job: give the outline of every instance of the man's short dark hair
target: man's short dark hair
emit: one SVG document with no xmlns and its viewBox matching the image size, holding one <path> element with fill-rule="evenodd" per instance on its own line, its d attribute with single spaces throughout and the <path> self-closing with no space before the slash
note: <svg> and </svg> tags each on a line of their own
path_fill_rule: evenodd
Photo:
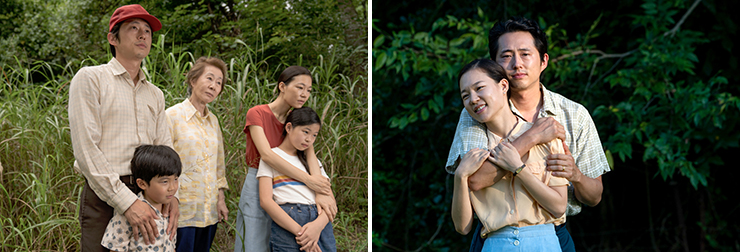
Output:
<svg viewBox="0 0 740 252">
<path fill-rule="evenodd" d="M 120 41 L 120 34 L 119 36 L 120 29 L 122 25 L 125 22 L 119 22 L 112 27 L 109 33 L 113 34 L 115 39 L 115 40 Z M 116 52 L 115 47 L 111 44 L 109 44 L 111 53 L 114 58 L 116 57 Z"/>
<path fill-rule="evenodd" d="M 534 39 L 534 47 L 538 50 L 541 61 L 544 61 L 544 55 L 547 51 L 548 46 L 547 37 L 536 21 L 520 17 L 514 17 L 508 20 L 498 22 L 489 30 L 489 51 L 491 59 L 495 61 L 499 48 L 498 39 L 503 35 L 507 33 L 520 31 L 529 32 Z"/>
<path fill-rule="evenodd" d="M 182 164 L 178 153 L 169 146 L 161 145 L 142 145 L 136 148 L 131 163 L 131 170 L 135 181 L 140 178 L 149 184 L 152 179 L 157 176 L 168 176 L 173 175 L 180 176 Z"/>
</svg>

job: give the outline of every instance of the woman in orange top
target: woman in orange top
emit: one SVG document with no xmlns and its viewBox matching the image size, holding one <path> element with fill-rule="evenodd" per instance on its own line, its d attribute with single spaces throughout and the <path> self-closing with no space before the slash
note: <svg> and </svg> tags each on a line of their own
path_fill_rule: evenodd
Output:
<svg viewBox="0 0 740 252">
<path fill-rule="evenodd" d="M 329 180 L 321 175 L 318 162 L 313 147 L 308 148 L 305 152 L 308 163 L 308 168 L 311 175 L 301 171 L 274 152 L 272 148 L 279 146 L 283 141 L 284 122 L 292 108 L 300 108 L 306 103 L 311 94 L 313 80 L 308 69 L 300 66 L 291 66 L 282 72 L 278 79 L 278 85 L 279 93 L 277 98 L 269 104 L 258 105 L 248 109 L 244 132 L 247 136 L 246 153 L 246 160 L 249 170 L 244 182 L 239 202 L 239 211 L 236 222 L 237 227 L 234 252 L 249 251 L 270 251 L 269 246 L 270 233 L 272 220 L 260 205 L 258 190 L 257 169 L 261 160 L 277 171 L 306 184 L 312 190 L 316 192 L 316 203 L 320 214 L 325 210 L 331 222 L 334 218 L 337 208 L 330 186 Z"/>
<path fill-rule="evenodd" d="M 471 231 L 474 211 L 484 225 L 481 235 L 485 240 L 482 251 L 560 251 L 560 246 L 553 225 L 564 222 L 567 203 L 567 179 L 554 177 L 546 169 L 546 156 L 551 153 L 563 153 L 562 142 L 557 139 L 545 144 L 535 145 L 523 159 L 510 143 L 533 125 L 517 117 L 509 108 L 507 94 L 509 83 L 505 70 L 494 61 L 486 59 L 472 61 L 462 69 L 458 78 L 462 101 L 471 117 L 486 125 L 490 151 L 479 149 L 470 150 L 462 159 L 455 173 L 452 213 L 453 221 L 458 232 L 465 234 Z M 472 193 L 468 186 L 468 179 L 487 159 L 507 172 L 491 186 Z"/>
</svg>

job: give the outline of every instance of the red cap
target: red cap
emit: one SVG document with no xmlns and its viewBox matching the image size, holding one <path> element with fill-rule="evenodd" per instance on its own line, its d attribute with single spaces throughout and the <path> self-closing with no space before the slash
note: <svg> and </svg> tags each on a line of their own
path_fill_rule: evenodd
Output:
<svg viewBox="0 0 740 252">
<path fill-rule="evenodd" d="M 161 29 L 162 25 L 160 21 L 155 17 L 149 14 L 141 5 L 137 4 L 133 4 L 129 5 L 122 6 L 116 9 L 114 13 L 111 17 L 109 24 L 109 32 L 116 24 L 132 18 L 140 18 L 148 22 L 153 32 Z"/>
</svg>

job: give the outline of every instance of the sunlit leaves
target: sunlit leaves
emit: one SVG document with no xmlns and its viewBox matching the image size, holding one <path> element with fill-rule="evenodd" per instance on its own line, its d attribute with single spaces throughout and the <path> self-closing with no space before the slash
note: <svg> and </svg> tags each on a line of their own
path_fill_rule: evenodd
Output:
<svg viewBox="0 0 740 252">
<path fill-rule="evenodd" d="M 398 81 L 395 87 L 400 88 L 413 88 L 413 97 L 407 97 L 402 101 L 404 105 L 399 105 L 402 109 L 388 120 L 388 127 L 404 129 L 408 124 L 427 120 L 442 111 L 449 99 L 460 99 L 452 92 L 457 89 L 457 74 L 462 65 L 476 58 L 483 58 L 487 53 L 486 27 L 490 27 L 492 23 L 446 16 L 435 21 L 430 31 L 424 31 L 414 32 L 413 29 L 378 35 L 373 44 L 374 73 L 385 76 L 390 81 Z M 392 90 L 374 89 L 379 96 L 392 94 Z"/>
</svg>

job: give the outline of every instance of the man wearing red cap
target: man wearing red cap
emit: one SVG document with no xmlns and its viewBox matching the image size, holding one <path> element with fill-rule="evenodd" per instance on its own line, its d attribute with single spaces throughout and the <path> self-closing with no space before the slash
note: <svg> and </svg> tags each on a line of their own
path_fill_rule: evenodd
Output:
<svg viewBox="0 0 740 252">
<path fill-rule="evenodd" d="M 175 237 L 179 213 L 177 201 L 164 207 L 164 216 L 170 216 L 166 234 L 156 233 L 158 217 L 153 209 L 134 194 L 135 183 L 131 177 L 130 163 L 136 147 L 145 144 L 173 146 L 166 119 L 164 95 L 161 90 L 146 80 L 143 72 L 140 68 L 142 61 L 150 51 L 153 32 L 161 29 L 161 22 L 138 4 L 119 7 L 111 17 L 107 37 L 113 57 L 107 64 L 81 68 L 71 81 L 69 95 L 69 116 L 71 137 L 75 159 L 74 169 L 83 174 L 86 180 L 80 200 L 81 251 L 108 251 L 100 243 L 106 227 L 114 212 L 123 213 L 132 227 L 134 235 L 140 231 L 145 244 L 151 244 L 161 236 Z"/>
</svg>

